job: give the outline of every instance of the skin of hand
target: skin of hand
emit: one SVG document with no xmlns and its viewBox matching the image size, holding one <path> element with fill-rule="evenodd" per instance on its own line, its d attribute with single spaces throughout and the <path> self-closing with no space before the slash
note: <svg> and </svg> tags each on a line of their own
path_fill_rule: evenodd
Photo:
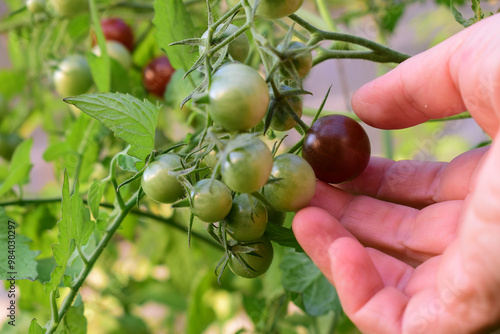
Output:
<svg viewBox="0 0 500 334">
<path fill-rule="evenodd" d="M 433 119 L 443 118 L 468 110 L 475 120 L 494 141 L 491 146 L 466 152 L 448 163 L 413 161 L 395 161 L 373 157 L 365 171 L 353 181 L 334 186 L 320 182 L 310 206 L 298 212 L 294 218 L 293 229 L 299 243 L 337 290 L 344 311 L 363 333 L 482 333 L 500 327 L 500 33 L 500 15 L 494 15 L 475 24 L 429 50 L 409 59 L 390 72 L 360 88 L 353 96 L 352 103 L 355 113 L 370 126 L 386 129 L 406 128 Z"/>
</svg>

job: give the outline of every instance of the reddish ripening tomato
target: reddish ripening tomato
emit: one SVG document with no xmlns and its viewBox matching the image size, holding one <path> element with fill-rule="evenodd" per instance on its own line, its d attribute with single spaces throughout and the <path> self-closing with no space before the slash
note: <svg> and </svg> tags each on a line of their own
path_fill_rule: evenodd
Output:
<svg viewBox="0 0 500 334">
<path fill-rule="evenodd" d="M 143 73 L 143 84 L 147 91 L 158 97 L 163 97 L 166 87 L 172 76 L 175 70 L 170 63 L 166 56 L 161 56 L 156 58 L 155 58 L 144 68 Z"/>
<path fill-rule="evenodd" d="M 302 154 L 304 158 L 312 167 L 318 179 L 328 183 L 339 183 L 350 180 L 358 176 L 366 167 L 369 161 L 371 152 L 369 139 L 366 133 L 359 123 L 351 118 L 341 115 L 329 115 L 320 118 L 312 125 L 304 138 Z"/>
<path fill-rule="evenodd" d="M 101 25 L 104 36 L 107 41 L 111 40 L 119 42 L 124 45 L 131 53 L 134 47 L 134 35 L 132 29 L 122 19 L 118 18 L 110 18 L 101 20 Z M 92 41 L 92 45 L 97 45 L 97 40 L 94 33 Z"/>
</svg>

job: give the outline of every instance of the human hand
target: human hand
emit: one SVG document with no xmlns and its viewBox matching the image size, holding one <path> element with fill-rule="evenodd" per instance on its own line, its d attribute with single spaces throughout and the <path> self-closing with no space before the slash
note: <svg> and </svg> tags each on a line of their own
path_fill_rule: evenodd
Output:
<svg viewBox="0 0 500 334">
<path fill-rule="evenodd" d="M 381 158 L 372 158 L 366 170 L 355 180 L 335 187 L 320 182 L 310 206 L 298 212 L 294 218 L 293 229 L 297 239 L 307 253 L 336 288 L 344 311 L 363 333 L 468 333 L 485 331 L 500 325 L 500 63 L 500 15 L 495 15 L 474 25 L 435 47 L 406 61 L 389 73 L 360 88 L 353 97 L 353 108 L 357 115 L 368 124 L 378 128 L 391 129 L 410 127 L 430 119 L 446 117 L 468 110 L 477 122 L 494 140 L 490 148 L 475 149 L 461 155 L 449 163 L 406 161 L 396 162 Z"/>
</svg>

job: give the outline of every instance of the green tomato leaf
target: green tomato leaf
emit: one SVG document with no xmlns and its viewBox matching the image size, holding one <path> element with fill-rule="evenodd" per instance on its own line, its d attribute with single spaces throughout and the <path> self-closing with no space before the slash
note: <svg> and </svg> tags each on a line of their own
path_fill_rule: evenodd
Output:
<svg viewBox="0 0 500 334">
<path fill-rule="evenodd" d="M 157 29 L 156 37 L 157 43 L 166 53 L 172 65 L 176 70 L 182 68 L 185 70 L 189 69 L 196 59 L 196 53 L 192 52 L 186 52 L 185 47 L 174 46 L 170 47 L 169 44 L 175 42 L 191 38 L 195 35 L 195 30 L 190 15 L 186 9 L 185 5 L 182 0 L 156 0 L 154 3 L 155 16 L 153 22 Z"/>
<path fill-rule="evenodd" d="M 302 248 L 297 241 L 291 229 L 271 223 L 272 224 L 267 224 L 265 235 L 269 238 L 268 239 L 281 245 L 287 247 L 294 248 L 298 252 L 304 252 Z"/>
<path fill-rule="evenodd" d="M 71 198 L 71 224 L 73 227 L 71 230 L 72 233 L 71 238 L 75 240 L 76 245 L 82 246 L 86 244 L 92 234 L 95 225 L 91 222 L 89 211 L 85 207 L 82 199 L 79 195 L 79 184 L 77 181 L 76 184 L 73 196 Z"/>
<path fill-rule="evenodd" d="M 88 192 L 88 201 L 89 209 L 95 221 L 96 220 L 97 220 L 99 216 L 99 212 L 100 204 L 102 197 L 104 193 L 104 188 L 105 184 L 103 182 L 99 181 L 94 181 L 91 185 Z"/>
<path fill-rule="evenodd" d="M 8 280 L 11 276 L 14 276 L 16 280 L 24 279 L 28 279 L 32 281 L 36 279 L 38 275 L 36 257 L 41 253 L 38 251 L 34 251 L 30 250 L 29 244 L 31 240 L 25 236 L 18 233 L 16 229 L 13 230 L 14 222 L 10 221 L 3 207 L 0 207 L 0 249 L 4 250 L 4 254 L 0 259 L 0 280 Z"/>
<path fill-rule="evenodd" d="M 33 142 L 33 139 L 28 139 L 19 144 L 16 148 L 13 154 L 11 162 L 9 168 L 9 172 L 6 178 L 3 183 L 0 187 L 0 196 L 8 192 L 14 185 L 22 183 L 28 178 L 32 165 L 30 161 L 30 153 Z"/>
<path fill-rule="evenodd" d="M 52 248 L 55 260 L 57 265 L 52 272 L 50 281 L 45 282 L 45 291 L 48 295 L 51 291 L 56 291 L 63 278 L 69 258 L 75 249 L 75 242 L 70 238 L 74 235 L 72 221 L 72 209 L 69 186 L 69 182 L 67 172 L 65 172 L 64 177 L 62 193 L 62 210 L 61 219 L 58 223 L 59 234 L 58 237 L 58 243 L 53 245 Z"/>
<path fill-rule="evenodd" d="M 313 316 L 318 316 L 323 315 L 333 310 L 335 311 L 339 310 L 340 306 L 337 294 L 335 289 L 306 254 L 290 251 L 285 254 L 280 266 L 283 272 L 282 279 L 283 287 L 288 291 L 298 293 L 302 295 L 302 302 L 305 312 Z"/>
<path fill-rule="evenodd" d="M 136 173 L 140 171 L 136 168 L 136 163 L 140 161 L 138 159 L 127 154 L 119 154 L 117 158 L 117 163 L 118 165 L 122 170 Z"/>
<path fill-rule="evenodd" d="M 77 107 L 87 114 L 103 123 L 107 128 L 114 132 L 115 136 L 126 141 L 131 146 L 128 153 L 142 161 L 150 154 L 154 147 L 155 130 L 157 123 L 157 119 L 159 107 L 146 100 L 142 101 L 128 94 L 116 93 L 99 93 L 95 94 L 87 94 L 64 99 L 64 101 Z M 138 164 L 138 168 L 142 167 Z"/>
<path fill-rule="evenodd" d="M 33 318 L 31 322 L 29 328 L 29 334 L 44 334 L 46 333 L 46 329 L 42 328 L 37 322 L 36 318 Z"/>
<path fill-rule="evenodd" d="M 69 308 L 66 314 L 63 318 L 55 333 L 58 334 L 87 334 L 87 320 L 84 315 L 84 305 L 79 294 L 73 306 Z"/>
</svg>

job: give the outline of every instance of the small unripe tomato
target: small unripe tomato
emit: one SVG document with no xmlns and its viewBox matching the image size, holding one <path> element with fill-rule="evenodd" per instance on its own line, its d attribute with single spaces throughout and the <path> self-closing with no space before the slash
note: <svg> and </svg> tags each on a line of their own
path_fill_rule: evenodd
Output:
<svg viewBox="0 0 500 334">
<path fill-rule="evenodd" d="M 316 178 L 313 170 L 307 161 L 297 155 L 286 153 L 275 157 L 273 167 L 271 173 L 271 177 L 278 180 L 267 184 L 263 187 L 262 193 L 268 200 L 273 207 L 278 211 L 291 212 L 297 211 L 305 207 L 310 201 L 315 193 L 316 185 Z"/>
<path fill-rule="evenodd" d="M 201 220 L 208 223 L 218 222 L 226 217 L 230 211 L 232 206 L 232 199 L 231 192 L 223 182 L 217 180 L 204 179 L 197 182 L 194 186 L 194 190 L 190 192 L 191 202 L 191 206 L 190 208 L 191 212 Z"/>
<path fill-rule="evenodd" d="M 53 80 L 56 90 L 61 96 L 65 97 L 78 95 L 86 93 L 89 90 L 93 83 L 91 71 L 86 58 L 80 55 L 70 55 L 60 62 L 57 69 L 53 75 Z"/>
<path fill-rule="evenodd" d="M 185 195 L 185 189 L 175 176 L 169 174 L 169 171 L 173 171 L 182 167 L 179 155 L 171 153 L 157 156 L 156 159 L 147 166 L 142 175 L 141 184 L 143 190 L 146 195 L 153 200 L 163 203 L 174 203 Z"/>
<path fill-rule="evenodd" d="M 57 15 L 62 16 L 69 17 L 77 15 L 88 11 L 89 7 L 88 6 L 88 0 L 50 0 L 49 6 L 53 8 Z"/>
<path fill-rule="evenodd" d="M 273 161 L 272 155 L 268 147 L 263 142 L 256 138 L 249 140 L 247 144 L 230 152 L 225 160 L 221 164 L 222 181 L 233 191 L 243 193 L 251 193 L 260 189 L 266 184 L 271 172 Z"/>
<path fill-rule="evenodd" d="M 134 47 L 134 34 L 132 29 L 122 19 L 118 18 L 108 18 L 101 20 L 101 26 L 105 39 L 108 41 L 112 40 L 120 43 L 126 47 L 131 53 Z M 92 39 L 92 44 L 93 46 L 97 44 L 97 40 L 95 34 L 93 34 Z"/>
<path fill-rule="evenodd" d="M 255 278 L 260 276 L 268 270 L 272 262 L 274 253 L 272 244 L 267 237 L 264 236 L 254 241 L 242 243 L 238 243 L 233 249 L 237 249 L 238 245 L 240 245 L 246 248 L 251 247 L 255 249 L 253 251 L 246 253 L 236 251 L 235 254 L 231 254 L 229 261 L 229 267 L 232 272 L 237 275 L 244 278 Z"/>
<path fill-rule="evenodd" d="M 278 131 L 287 131 L 293 128 L 297 123 L 287 110 L 286 102 L 300 119 L 303 113 L 303 100 L 301 95 L 295 95 L 290 97 L 285 98 L 277 102 L 274 109 L 273 117 L 271 121 L 270 126 L 273 130 Z M 282 92 L 288 91 L 293 89 L 292 88 L 282 84 L 281 89 Z"/>
<path fill-rule="evenodd" d="M 26 0 L 26 6 L 28 10 L 31 14 L 36 14 L 45 11 L 45 4 L 46 6 L 45 0 Z"/>
<path fill-rule="evenodd" d="M 236 61 L 243 63 L 247 59 L 249 52 L 249 42 L 247 36 L 243 33 L 230 42 L 228 48 L 228 54 Z M 224 32 L 219 38 L 212 40 L 212 43 L 214 46 L 220 43 L 239 29 L 237 25 L 230 24 Z M 202 54 L 205 50 L 205 46 L 199 46 L 199 53 Z M 224 26 L 220 24 L 216 29 L 214 35 Z M 208 38 L 208 29 L 202 36 L 202 38 Z"/>
<path fill-rule="evenodd" d="M 109 57 L 113 59 L 119 63 L 123 68 L 127 70 L 131 68 L 132 64 L 132 58 L 130 53 L 124 45 L 116 41 L 109 40 L 111 41 L 106 41 L 106 47 Z M 93 48 L 93 53 L 98 56 L 101 56 L 101 51 L 98 45 Z"/>
<path fill-rule="evenodd" d="M 260 0 L 259 5 L 257 9 L 257 14 L 272 19 L 282 18 L 283 17 L 288 16 L 294 13 L 302 6 L 303 0 Z M 254 7 L 256 0 L 250 0 L 250 4 Z"/>
<path fill-rule="evenodd" d="M 294 55 L 287 59 L 283 61 L 282 67 L 280 73 L 284 76 L 290 78 L 291 74 L 295 70 L 299 77 L 303 78 L 309 73 L 311 69 L 313 64 L 313 60 L 312 55 L 310 51 L 306 51 Z M 307 47 L 302 43 L 297 41 L 293 41 L 289 46 L 288 50 L 284 50 L 283 44 L 278 45 L 277 49 L 280 51 L 292 51 L 297 49 L 301 49 Z"/>
<path fill-rule="evenodd" d="M 263 118 L 267 110 L 270 98 L 267 84 L 256 70 L 246 65 L 234 63 L 222 66 L 213 76 L 208 95 L 209 95 L 208 112 L 216 124 L 229 131 L 245 131 L 259 124 Z"/>
<path fill-rule="evenodd" d="M 167 86 L 175 70 L 166 56 L 160 56 L 155 58 L 148 63 L 143 70 L 143 84 L 147 91 L 154 95 L 158 97 L 163 97 Z"/>
<path fill-rule="evenodd" d="M 307 162 L 311 165 L 318 179 L 328 183 L 339 183 L 350 180 L 358 176 L 365 169 L 369 162 L 371 149 L 369 139 L 363 127 L 356 121 L 346 116 L 337 114 L 335 115 L 330 115 L 319 118 L 310 128 L 304 138 L 302 151 L 302 155 Z"/>
<path fill-rule="evenodd" d="M 234 240 L 243 242 L 255 240 L 261 237 L 266 230 L 268 218 L 266 207 L 260 202 L 255 199 L 251 198 L 246 194 L 240 194 L 234 198 L 231 210 L 225 219 L 226 223 L 226 230 Z"/>
</svg>

